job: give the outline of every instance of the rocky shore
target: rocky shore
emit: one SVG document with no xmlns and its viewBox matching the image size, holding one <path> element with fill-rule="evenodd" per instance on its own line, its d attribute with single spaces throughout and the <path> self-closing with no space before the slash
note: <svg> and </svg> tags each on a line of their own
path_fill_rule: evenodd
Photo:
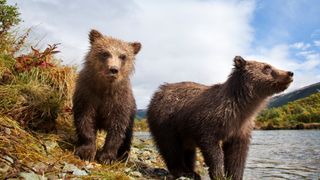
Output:
<svg viewBox="0 0 320 180">
<path fill-rule="evenodd" d="M 156 149 L 154 144 L 148 133 L 136 132 L 133 139 L 131 151 L 128 159 L 124 162 L 116 162 L 110 165 L 104 165 L 93 162 L 84 162 L 74 155 L 74 141 L 73 132 L 66 129 L 61 129 L 54 133 L 41 133 L 25 130 L 18 125 L 15 121 L 8 118 L 0 117 L 0 179 L 25 179 L 29 180 L 38 179 L 44 180 L 57 179 L 170 179 L 170 175 L 166 169 L 164 163 Z M 197 172 L 202 175 L 206 175 L 208 171 L 204 168 L 202 159 L 198 151 Z M 97 142 L 100 147 L 103 143 L 105 134 L 99 132 Z M 179 179 L 187 179 L 183 177 Z"/>
</svg>

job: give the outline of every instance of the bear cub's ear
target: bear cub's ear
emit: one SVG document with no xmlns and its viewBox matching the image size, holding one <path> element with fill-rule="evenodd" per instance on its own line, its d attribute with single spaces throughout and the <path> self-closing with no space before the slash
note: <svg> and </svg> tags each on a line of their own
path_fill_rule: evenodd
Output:
<svg viewBox="0 0 320 180">
<path fill-rule="evenodd" d="M 246 65 L 246 61 L 240 56 L 235 56 L 234 61 L 234 66 L 237 68 L 241 68 L 245 66 Z"/>
<path fill-rule="evenodd" d="M 140 44 L 142 43 L 136 42 L 132 42 L 134 43 L 129 43 L 133 48 L 134 54 L 137 54 L 140 50 L 142 45 Z"/>
<path fill-rule="evenodd" d="M 99 31 L 98 31 L 94 29 L 92 29 L 89 34 L 89 38 L 91 46 L 97 39 L 104 37 L 103 36 Z"/>
</svg>

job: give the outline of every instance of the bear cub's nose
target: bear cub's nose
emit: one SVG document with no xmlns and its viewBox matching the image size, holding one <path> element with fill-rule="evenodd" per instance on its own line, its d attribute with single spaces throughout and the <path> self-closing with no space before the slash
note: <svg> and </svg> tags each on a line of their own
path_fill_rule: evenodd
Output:
<svg viewBox="0 0 320 180">
<path fill-rule="evenodd" d="M 109 72 L 110 70 L 111 74 L 117 74 L 119 71 L 118 67 L 114 66 L 112 66 L 111 68 L 110 66 Z"/>
<path fill-rule="evenodd" d="M 290 71 L 288 71 L 287 74 L 291 77 L 293 77 L 294 73 Z"/>
</svg>

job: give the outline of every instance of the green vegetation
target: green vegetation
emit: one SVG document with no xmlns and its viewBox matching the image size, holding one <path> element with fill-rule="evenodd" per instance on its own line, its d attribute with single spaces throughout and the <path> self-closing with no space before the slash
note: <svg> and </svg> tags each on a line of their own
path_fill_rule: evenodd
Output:
<svg viewBox="0 0 320 180">
<path fill-rule="evenodd" d="M 257 124 L 256 122 L 258 128 L 267 129 L 293 129 L 316 128 L 320 128 L 319 124 L 320 122 L 320 93 L 317 93 L 310 96 L 289 103 L 280 107 L 267 109 L 260 113 L 260 114 L 257 118 Z"/>
<path fill-rule="evenodd" d="M 6 0 L 0 0 L 0 23 L 1 21 L 0 28 L 0 33 L 7 33 L 10 28 L 15 25 L 19 24 L 19 23 L 21 20 L 19 16 L 20 14 L 16 5 L 15 6 L 7 5 L 7 4 Z"/>
<path fill-rule="evenodd" d="M 134 131 L 139 131 L 148 132 L 149 130 L 148 125 L 146 119 L 140 119 L 142 120 L 136 119 L 135 118 Z"/>
<path fill-rule="evenodd" d="M 24 42 L 28 39 L 30 29 L 21 35 L 14 30 L 14 25 L 18 25 L 20 21 L 17 7 L 8 5 L 5 0 L 0 0 L 0 124 L 0 179 L 69 179 L 73 178 L 90 179 L 129 179 L 133 177 L 143 179 L 163 179 L 169 174 L 163 169 L 164 164 L 156 150 L 152 140 L 147 140 L 134 138 L 129 158 L 124 162 L 116 162 L 111 165 L 104 165 L 93 162 L 81 161 L 74 153 L 76 138 L 72 117 L 72 96 L 77 75 L 75 67 L 61 65 L 54 55 L 59 52 L 57 44 L 49 45 L 43 50 L 28 45 Z M 146 120 L 136 121 L 135 130 L 147 130 Z M 103 144 L 106 133 L 98 132 L 97 145 L 100 149 Z"/>
<path fill-rule="evenodd" d="M 92 162 L 85 162 L 73 155 L 75 141 L 76 137 L 72 121 L 71 102 L 76 76 L 76 68 L 62 65 L 53 55 L 59 52 L 57 44 L 49 45 L 43 50 L 25 44 L 30 29 L 20 36 L 12 29 L 21 21 L 17 6 L 7 5 L 6 0 L 0 0 L 0 179 L 11 178 L 19 178 L 29 176 L 35 178 L 50 177 L 50 179 L 68 179 L 81 176 L 82 179 L 128 179 L 132 177 L 144 179 L 151 179 L 158 178 L 163 179 L 167 176 L 166 171 L 162 169 L 164 165 L 151 140 L 133 139 L 133 146 L 128 161 L 109 165 L 103 165 Z M 263 111 L 258 118 L 258 122 L 261 127 L 289 127 L 298 126 L 302 123 L 320 122 L 320 93 L 289 104 L 279 108 L 275 108 Z M 135 121 L 135 131 L 148 131 L 148 127 L 145 119 Z M 98 147 L 103 144 L 105 133 L 99 133 L 97 140 Z M 199 162 L 203 165 L 203 159 L 198 155 Z M 202 169 L 198 169 L 201 174 L 207 173 Z M 24 48 L 23 54 L 21 48 Z"/>
<path fill-rule="evenodd" d="M 5 0 L 0 0 L 0 179 L 11 178 L 28 177 L 32 179 L 44 177 L 51 177 L 51 179 L 67 179 L 80 176 L 84 179 L 129 179 L 128 174 L 125 173 L 123 169 L 136 166 L 131 163 L 116 163 L 112 165 L 101 165 L 93 162 L 91 163 L 82 161 L 77 157 L 73 155 L 75 140 L 75 133 L 72 121 L 71 102 L 76 76 L 76 67 L 64 66 L 53 55 L 59 52 L 57 44 L 49 45 L 43 50 L 28 46 L 25 42 L 28 37 L 29 29 L 22 35 L 14 31 L 15 25 L 19 25 L 20 19 L 17 6 L 9 6 Z M 104 135 L 99 132 L 98 144 L 102 144 Z"/>
<path fill-rule="evenodd" d="M 272 98 L 268 105 L 269 108 L 272 108 L 279 107 L 293 101 L 307 97 L 315 93 L 319 92 L 320 86 L 320 82 L 314 84 L 312 84 L 299 89 L 283 95 L 276 96 Z"/>
</svg>

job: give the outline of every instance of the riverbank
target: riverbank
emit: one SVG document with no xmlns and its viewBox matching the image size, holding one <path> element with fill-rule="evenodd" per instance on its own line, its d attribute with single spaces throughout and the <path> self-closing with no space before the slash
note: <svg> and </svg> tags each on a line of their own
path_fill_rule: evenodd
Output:
<svg viewBox="0 0 320 180">
<path fill-rule="evenodd" d="M 302 123 L 295 125 L 280 126 L 274 125 L 270 123 L 268 124 L 264 124 L 257 122 L 256 121 L 256 126 L 253 128 L 256 130 L 297 130 L 316 129 L 320 129 L 320 123 Z M 145 118 L 140 120 L 136 120 L 135 123 L 135 129 L 133 130 L 138 131 L 149 132 L 148 125 Z"/>
<path fill-rule="evenodd" d="M 145 136 L 135 134 L 132 143 L 131 151 L 128 159 L 124 162 L 117 162 L 111 165 L 104 165 L 93 162 L 89 162 L 83 161 L 74 155 L 75 134 L 74 129 L 59 123 L 65 123 L 59 119 L 57 121 L 57 131 L 48 133 L 42 133 L 22 128 L 16 121 L 6 117 L 0 117 L 0 179 L 11 178 L 39 179 L 68 179 L 72 178 L 91 179 L 164 179 L 169 177 L 169 174 L 149 135 Z M 97 146 L 101 148 L 104 141 L 105 133 L 98 132 Z M 200 168 L 197 171 L 202 174 L 206 173 L 206 169 Z M 198 163 L 203 162 L 200 157 Z"/>
<path fill-rule="evenodd" d="M 66 126 L 65 122 L 60 119 L 57 120 L 57 129 L 55 132 L 43 133 L 22 128 L 16 121 L 6 117 L 0 117 L 0 179 L 8 178 L 51 179 L 69 179 L 73 178 L 90 179 L 164 179 L 170 177 L 150 135 L 148 132 L 135 132 L 129 157 L 125 162 L 117 162 L 111 165 L 104 165 L 93 162 L 84 162 L 74 155 L 75 134 L 73 128 Z M 319 136 L 320 131 L 314 130 L 272 130 L 268 131 L 253 131 L 252 140 L 249 153 L 245 175 L 248 179 L 255 177 L 264 177 L 267 172 L 269 177 L 282 177 L 286 178 L 309 177 L 316 177 L 318 171 L 320 173 L 319 165 L 320 145 L 317 140 Z M 198 150 L 197 154 L 196 171 L 205 178 L 207 178 L 207 170 L 200 152 Z M 97 147 L 101 147 L 104 141 L 105 133 L 98 132 Z M 286 162 L 285 166 L 282 162 Z"/>
<path fill-rule="evenodd" d="M 255 126 L 254 130 L 299 130 L 316 129 L 320 129 L 320 123 L 301 123 L 299 124 L 298 124 L 294 126 L 275 126 L 271 124 L 269 124 L 265 126 L 259 127 L 260 126 Z"/>
</svg>

